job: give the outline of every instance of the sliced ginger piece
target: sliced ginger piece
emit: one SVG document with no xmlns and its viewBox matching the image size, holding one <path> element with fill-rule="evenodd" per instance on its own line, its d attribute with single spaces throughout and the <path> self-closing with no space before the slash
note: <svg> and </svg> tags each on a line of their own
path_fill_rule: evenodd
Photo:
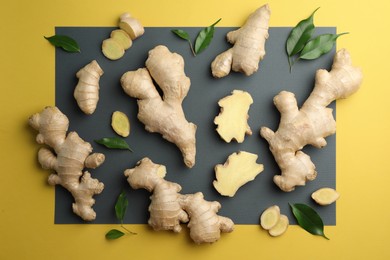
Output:
<svg viewBox="0 0 390 260">
<path fill-rule="evenodd" d="M 279 236 L 286 232 L 288 228 L 289 224 L 288 216 L 281 214 L 279 219 L 275 226 L 274 226 L 270 229 L 268 231 L 269 234 L 274 237 Z"/>
<path fill-rule="evenodd" d="M 269 230 L 276 226 L 280 218 L 280 208 L 276 205 L 272 205 L 274 206 L 269 207 L 265 210 L 263 212 L 260 217 L 260 224 L 263 229 L 268 230 Z"/>
<path fill-rule="evenodd" d="M 105 39 L 102 44 L 102 51 L 105 57 L 112 60 L 117 60 L 124 56 L 125 50 L 121 44 L 120 42 L 113 38 L 107 38 L 109 39 Z"/>
<path fill-rule="evenodd" d="M 258 174 L 262 172 L 264 168 L 262 164 L 257 164 L 256 162 L 258 155 L 246 152 L 239 151 L 241 152 L 231 154 L 228 158 L 224 165 L 220 164 L 215 166 L 216 179 L 213 183 L 215 188 L 221 195 L 226 196 L 233 197 L 239 188 L 248 182 L 253 180 Z"/>
<path fill-rule="evenodd" d="M 125 137 L 129 136 L 130 132 L 130 123 L 128 117 L 124 113 L 119 111 L 115 111 L 112 115 L 111 125 L 114 131 L 119 135 L 123 137 Z"/>
<path fill-rule="evenodd" d="M 234 138 L 239 144 L 243 142 L 246 134 L 251 135 L 252 132 L 247 122 L 248 116 L 249 107 L 253 102 L 251 95 L 247 92 L 239 90 L 234 90 L 232 94 L 219 100 L 218 105 L 221 107 L 221 111 L 219 115 L 215 117 L 214 122 L 217 126 L 216 130 L 224 141 L 228 143 Z"/>
<path fill-rule="evenodd" d="M 140 21 L 131 16 L 129 13 L 125 13 L 120 16 L 119 27 L 123 30 L 128 33 L 132 40 L 133 40 L 139 37 L 144 34 L 144 28 L 140 22 Z"/>
<path fill-rule="evenodd" d="M 332 204 L 334 202 L 338 199 L 340 195 L 339 194 L 337 191 L 331 188 L 322 188 L 318 190 L 314 192 L 313 192 L 311 196 L 314 201 L 320 205 L 324 205 L 323 206 Z"/>
<path fill-rule="evenodd" d="M 110 38 L 115 39 L 124 49 L 125 50 L 129 49 L 132 45 L 132 41 L 130 37 L 125 31 L 121 29 L 116 29 L 118 30 L 113 30 L 110 35 Z"/>
</svg>

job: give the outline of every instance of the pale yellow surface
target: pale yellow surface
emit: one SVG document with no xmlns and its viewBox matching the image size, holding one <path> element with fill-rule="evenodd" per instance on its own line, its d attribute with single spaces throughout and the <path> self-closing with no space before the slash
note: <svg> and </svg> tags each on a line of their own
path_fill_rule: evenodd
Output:
<svg viewBox="0 0 390 260">
<path fill-rule="evenodd" d="M 362 67 L 364 74 L 364 83 L 358 93 L 337 104 L 337 189 L 341 196 L 337 203 L 337 226 L 324 227 L 329 240 L 312 236 L 296 226 L 291 226 L 283 236 L 273 239 L 257 225 L 238 225 L 233 233 L 224 235 L 216 244 L 197 246 L 191 243 L 187 232 L 176 234 L 165 232 L 153 232 L 144 225 L 128 226 L 139 234 L 108 243 L 104 238 L 104 233 L 114 225 L 54 225 L 54 189 L 46 184 L 48 173 L 38 167 L 35 134 L 27 125 L 27 117 L 48 105 L 54 105 L 54 73 L 55 55 L 54 48 L 42 37 L 53 35 L 55 26 L 114 26 L 118 15 L 127 10 L 143 22 L 144 26 L 205 26 L 221 17 L 221 21 L 217 26 L 240 26 L 248 14 L 265 2 L 256 0 L 234 1 L 230 0 L 166 1 L 51 0 L 39 1 L 23 0 L 1 0 L 0 7 L 0 103 L 1 107 L 0 126 L 1 161 L 0 176 L 0 259 L 225 259 L 390 259 L 390 168 L 387 164 L 390 160 L 390 101 L 389 66 L 390 52 L 390 1 L 336 0 L 269 1 L 272 12 L 270 26 L 294 26 L 298 20 L 308 16 L 316 7 L 322 7 L 316 14 L 315 22 L 317 26 L 337 26 L 339 32 L 351 33 L 338 39 L 338 48 L 345 47 L 350 51 L 354 62 Z"/>
</svg>

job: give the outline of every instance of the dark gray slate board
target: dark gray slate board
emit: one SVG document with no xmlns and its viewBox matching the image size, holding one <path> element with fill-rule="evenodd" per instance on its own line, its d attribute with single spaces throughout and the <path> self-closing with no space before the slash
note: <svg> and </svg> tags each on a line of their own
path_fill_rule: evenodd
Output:
<svg viewBox="0 0 390 260">
<path fill-rule="evenodd" d="M 266 49 L 267 53 L 260 65 L 260 70 L 250 77 L 234 72 L 222 79 L 214 79 L 210 72 L 210 65 L 215 56 L 230 47 L 225 38 L 226 33 L 234 28 L 217 27 L 211 45 L 202 53 L 193 58 L 187 42 L 178 38 L 171 32 L 171 28 L 158 27 L 146 28 L 144 35 L 135 41 L 122 59 L 115 61 L 108 60 L 101 54 L 101 44 L 114 28 L 108 27 L 56 27 L 56 34 L 65 34 L 76 39 L 80 46 L 82 53 L 67 53 L 60 49 L 56 49 L 56 105 L 70 118 L 70 130 L 77 131 L 82 138 L 92 144 L 95 152 L 103 152 L 106 156 L 106 161 L 100 168 L 90 171 L 92 175 L 104 183 L 105 188 L 101 195 L 95 196 L 97 217 L 92 223 L 118 223 L 115 216 L 114 205 L 117 197 L 122 190 L 126 191 L 129 201 L 129 205 L 124 223 L 147 223 L 149 199 L 150 194 L 144 190 L 131 190 L 123 174 L 124 169 L 134 167 L 137 161 L 147 156 L 157 163 L 166 165 L 168 173 L 166 179 L 181 184 L 183 193 L 203 192 L 207 200 L 216 200 L 223 204 L 219 214 L 232 218 L 236 224 L 258 224 L 259 215 L 266 207 L 276 204 L 280 206 L 282 213 L 288 215 L 291 223 L 296 223 L 287 203 L 306 203 L 314 207 L 322 217 L 326 225 L 335 225 L 335 204 L 325 207 L 316 206 L 310 197 L 311 193 L 321 187 L 335 187 L 335 135 L 327 138 L 328 146 L 321 149 L 306 146 L 305 150 L 312 158 L 317 167 L 318 175 L 317 179 L 290 193 L 282 192 L 272 181 L 273 176 L 280 172 L 268 148 L 267 142 L 260 137 L 259 130 L 261 126 L 267 126 L 276 131 L 279 121 L 279 114 L 272 102 L 273 97 L 283 89 L 295 93 L 299 104 L 305 100 L 313 88 L 315 71 L 321 67 L 329 70 L 335 50 L 315 61 L 300 61 L 295 64 L 290 75 L 285 48 L 285 42 L 291 28 L 270 28 Z M 161 135 L 146 132 L 143 125 L 136 119 L 137 111 L 136 100 L 131 98 L 124 93 L 119 82 L 121 76 L 127 71 L 143 67 L 150 49 L 160 44 L 165 45 L 172 51 L 181 54 L 185 61 L 185 71 L 191 80 L 191 88 L 183 104 L 187 119 L 198 125 L 196 166 L 188 170 L 183 163 L 181 153 L 174 145 L 162 139 Z M 235 142 L 227 144 L 217 134 L 213 120 L 219 112 L 218 100 L 230 94 L 235 89 L 246 90 L 252 95 L 254 102 L 249 111 L 249 124 L 253 132 L 253 136 L 247 136 L 242 145 Z M 240 150 L 259 154 L 258 163 L 264 164 L 265 170 L 253 181 L 241 187 L 233 198 L 225 197 L 218 194 L 211 184 L 215 178 L 214 165 L 224 163 L 229 155 Z M 95 114 L 88 116 L 83 114 L 79 109 L 73 97 L 74 88 L 77 83 L 76 72 L 95 58 L 105 72 L 100 81 L 100 100 Z M 110 150 L 97 144 L 93 140 L 116 135 L 110 127 L 111 115 L 116 109 L 128 114 L 132 126 L 130 136 L 126 139 L 134 151 Z M 73 199 L 69 193 L 61 187 L 56 187 L 55 204 L 55 223 L 85 223 L 72 212 L 71 206 Z M 335 33 L 335 27 L 316 28 L 316 33 Z M 195 39 L 200 27 L 183 28 Z"/>
</svg>

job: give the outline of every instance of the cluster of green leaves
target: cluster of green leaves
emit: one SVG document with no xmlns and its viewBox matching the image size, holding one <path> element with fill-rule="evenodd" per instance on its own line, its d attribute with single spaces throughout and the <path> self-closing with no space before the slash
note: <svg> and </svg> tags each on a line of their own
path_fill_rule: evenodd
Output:
<svg viewBox="0 0 390 260">
<path fill-rule="evenodd" d="M 313 19 L 315 12 L 320 8 L 317 8 L 308 18 L 301 21 L 292 29 L 287 39 L 286 44 L 286 52 L 287 52 L 290 69 L 290 73 L 291 72 L 293 64 L 300 59 L 307 60 L 311 60 L 316 59 L 332 50 L 338 37 L 348 33 L 332 34 L 323 34 L 319 35 L 313 39 L 311 39 L 312 35 L 315 30 L 315 27 L 313 23 Z"/>
<path fill-rule="evenodd" d="M 117 149 L 128 150 L 132 152 L 134 152 L 133 151 L 124 139 L 117 137 L 107 137 L 105 138 L 100 139 L 96 140 L 93 140 L 97 143 L 103 145 L 108 148 L 113 149 Z"/>
<path fill-rule="evenodd" d="M 64 35 L 54 35 L 50 37 L 43 37 L 47 40 L 54 46 L 57 47 L 59 47 L 68 52 L 80 52 L 80 48 L 77 42 L 72 38 L 68 36 Z"/>
<path fill-rule="evenodd" d="M 127 229 L 123 226 L 123 222 L 124 218 L 127 208 L 128 204 L 128 200 L 124 191 L 122 191 L 118 197 L 117 202 L 116 200 L 115 208 L 116 218 L 120 221 L 120 225 L 122 229 L 126 231 L 127 233 L 135 235 L 136 233 L 133 232 Z M 105 236 L 107 240 L 112 240 L 117 239 L 126 234 L 120 230 L 116 229 L 111 229 L 111 230 L 107 232 Z"/>
<path fill-rule="evenodd" d="M 318 213 L 312 208 L 310 206 L 303 204 L 298 203 L 296 204 L 289 204 L 291 208 L 292 212 L 298 223 L 301 227 L 310 233 L 314 235 L 318 235 L 323 237 L 329 240 L 329 238 L 325 236 L 324 231 L 324 225 L 322 220 Z"/>
<path fill-rule="evenodd" d="M 199 33 L 195 41 L 195 47 L 194 49 L 189 35 L 186 31 L 179 29 L 175 29 L 171 30 L 173 33 L 182 39 L 186 40 L 189 44 L 193 55 L 195 56 L 207 48 L 211 42 L 213 38 L 214 33 L 215 29 L 215 25 L 221 20 L 221 18 L 216 21 L 216 22 L 209 26 L 202 29 Z"/>
</svg>

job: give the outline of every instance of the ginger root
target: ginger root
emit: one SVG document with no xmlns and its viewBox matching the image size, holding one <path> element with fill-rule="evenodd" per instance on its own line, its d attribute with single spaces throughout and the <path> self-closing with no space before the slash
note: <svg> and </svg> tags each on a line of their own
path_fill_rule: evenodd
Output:
<svg viewBox="0 0 390 260">
<path fill-rule="evenodd" d="M 280 214 L 280 210 L 279 206 L 276 205 L 268 207 L 266 210 L 264 210 L 260 217 L 260 224 L 263 229 L 267 230 L 270 235 L 274 237 L 279 236 L 286 232 L 288 228 L 289 224 L 289 221 L 287 216 L 282 214 Z"/>
<path fill-rule="evenodd" d="M 211 64 L 212 75 L 217 78 L 223 77 L 229 74 L 231 69 L 237 72 L 242 72 L 247 76 L 251 75 L 258 70 L 259 63 L 265 55 L 265 43 L 269 36 L 268 32 L 270 15 L 270 9 L 267 3 L 249 16 L 245 24 L 237 30 L 229 32 L 227 35 L 227 39 L 229 43 L 234 44 L 232 48 L 218 55 Z"/>
<path fill-rule="evenodd" d="M 125 13 L 120 16 L 119 27 L 120 28 L 126 32 L 130 37 L 133 40 L 143 35 L 144 33 L 144 28 L 138 19 L 137 19 L 133 17 L 128 13 Z"/>
<path fill-rule="evenodd" d="M 167 47 L 160 45 L 149 51 L 149 56 L 146 62 L 146 68 L 142 68 L 135 71 L 126 72 L 121 79 L 121 84 L 125 92 L 130 96 L 138 99 L 137 103 L 139 108 L 138 119 L 145 125 L 145 129 L 150 132 L 158 132 L 167 140 L 173 143 L 179 148 L 183 155 L 186 166 L 190 168 L 194 166 L 195 162 L 196 148 L 196 141 L 195 137 L 196 129 L 196 125 L 187 121 L 181 105 L 189 90 L 190 84 L 190 79 L 185 75 L 184 68 L 184 60 L 180 55 L 170 52 Z M 154 85 L 153 80 L 157 83 L 163 92 L 162 98 Z"/>
<path fill-rule="evenodd" d="M 56 173 L 51 174 L 48 179 L 48 184 L 53 185 L 59 184 L 70 192 L 74 198 L 73 208 L 73 212 L 86 221 L 90 221 L 96 219 L 96 214 L 92 207 L 96 201 L 92 197 L 96 194 L 100 194 L 104 188 L 104 184 L 95 179 L 93 179 L 88 171 L 82 172 L 83 168 L 97 168 L 104 162 L 105 156 L 100 153 L 92 153 L 92 146 L 80 138 L 76 132 L 71 132 L 66 135 L 69 124 L 68 118 L 56 107 L 46 107 L 42 112 L 32 115 L 29 119 L 29 125 L 39 132 L 36 138 L 37 143 L 41 144 L 45 144 L 54 150 L 51 150 L 45 147 L 41 148 L 38 153 L 38 159 L 43 169 L 53 169 Z"/>
<path fill-rule="evenodd" d="M 93 61 L 85 66 L 76 73 L 76 77 L 79 79 L 78 83 L 75 88 L 74 93 L 74 97 L 76 100 L 79 107 L 84 113 L 89 115 L 93 113 L 96 109 L 99 98 L 99 81 L 104 72 L 96 61 L 97 60 L 93 60 Z"/>
<path fill-rule="evenodd" d="M 204 200 L 202 192 L 185 195 L 180 194 L 181 187 L 179 184 L 167 181 L 164 179 L 166 172 L 165 166 L 153 163 L 149 158 L 144 158 L 137 163 L 135 168 L 125 170 L 124 174 L 127 178 L 128 182 L 133 189 L 138 189 L 143 188 L 153 193 L 151 197 L 151 203 L 149 207 L 150 217 L 148 223 L 154 230 L 172 230 L 179 233 L 181 229 L 180 223 L 188 223 L 188 228 L 190 228 L 190 236 L 195 243 L 212 243 L 220 239 L 221 232 L 233 232 L 234 224 L 231 219 L 222 216 L 218 216 L 217 213 L 221 206 L 217 201 L 211 202 Z"/>
<path fill-rule="evenodd" d="M 244 185 L 250 181 L 254 180 L 256 176 L 262 172 L 264 168 L 262 164 L 257 164 L 256 161 L 258 157 L 256 154 L 240 151 L 240 152 L 231 154 L 223 165 L 221 164 L 216 165 L 215 168 L 216 180 L 212 183 L 215 188 L 221 195 L 226 196 L 233 197 L 239 188 Z"/>
<path fill-rule="evenodd" d="M 314 89 L 299 111 L 297 103 L 293 93 L 283 91 L 274 97 L 274 103 L 281 114 L 279 129 L 275 132 L 266 127 L 262 127 L 260 133 L 262 137 L 266 139 L 269 144 L 272 153 L 282 172 L 281 175 L 274 176 L 274 182 L 284 191 L 288 192 L 294 190 L 297 185 L 305 185 L 306 181 L 315 179 L 317 174 L 315 167 L 309 156 L 301 151 L 304 146 L 308 144 L 320 148 L 326 145 L 326 141 L 324 138 L 335 133 L 336 129 L 336 123 L 333 117 L 331 109 L 326 107 L 333 101 L 342 98 L 346 98 L 357 91 L 362 81 L 362 74 L 360 69 L 352 66 L 350 55 L 344 48 L 336 53 L 333 63 L 331 71 L 321 70 L 317 70 Z"/>
<path fill-rule="evenodd" d="M 340 194 L 335 190 L 331 188 L 321 188 L 312 193 L 311 198 L 318 204 L 324 206 L 329 205 L 335 202 L 340 196 Z"/>
<path fill-rule="evenodd" d="M 125 137 L 129 136 L 130 132 L 130 122 L 127 116 L 127 115 L 120 111 L 116 111 L 112 114 L 111 121 L 111 125 L 114 131 L 119 135 L 123 137 Z"/>
<path fill-rule="evenodd" d="M 233 138 L 239 143 L 243 143 L 246 134 L 251 135 L 252 133 L 251 129 L 247 122 L 248 116 L 249 107 L 253 102 L 251 95 L 247 92 L 239 90 L 234 90 L 231 95 L 223 98 L 217 103 L 221 107 L 221 111 L 219 115 L 215 117 L 214 122 L 217 126 L 216 130 L 225 142 L 230 143 Z"/>
</svg>

